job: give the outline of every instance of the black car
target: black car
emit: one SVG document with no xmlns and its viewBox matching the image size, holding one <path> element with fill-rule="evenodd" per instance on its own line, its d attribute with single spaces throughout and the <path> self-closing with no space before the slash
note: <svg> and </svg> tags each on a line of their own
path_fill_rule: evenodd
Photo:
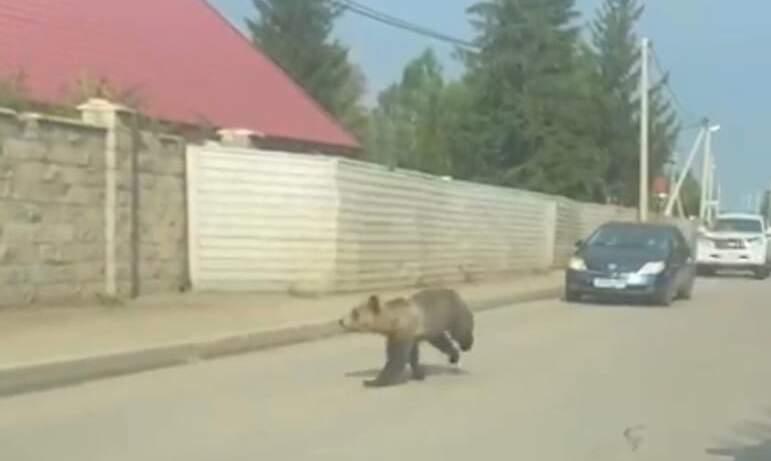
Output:
<svg viewBox="0 0 771 461">
<path fill-rule="evenodd" d="M 577 249 L 569 264 L 566 274 L 565 297 L 568 302 L 579 301 L 584 295 L 633 297 L 658 305 L 669 306 L 675 298 L 690 299 L 695 281 L 695 267 L 691 249 L 684 235 L 676 226 L 658 224 L 622 223 L 614 222 L 600 226 L 586 241 L 577 243 Z"/>
</svg>

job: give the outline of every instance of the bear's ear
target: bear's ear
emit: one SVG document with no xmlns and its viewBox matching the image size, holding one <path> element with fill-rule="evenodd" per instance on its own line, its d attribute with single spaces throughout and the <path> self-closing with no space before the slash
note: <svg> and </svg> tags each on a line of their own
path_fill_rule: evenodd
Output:
<svg viewBox="0 0 771 461">
<path fill-rule="evenodd" d="M 368 302 L 368 306 L 375 314 L 379 314 L 381 309 L 379 297 L 377 295 L 373 295 L 369 298 Z"/>
</svg>

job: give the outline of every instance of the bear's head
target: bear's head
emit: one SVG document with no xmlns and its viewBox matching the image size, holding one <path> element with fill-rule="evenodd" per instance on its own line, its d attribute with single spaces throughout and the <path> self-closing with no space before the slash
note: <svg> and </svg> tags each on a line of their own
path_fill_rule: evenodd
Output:
<svg viewBox="0 0 771 461">
<path fill-rule="evenodd" d="M 355 307 L 345 316 L 339 320 L 339 324 L 343 329 L 354 332 L 369 332 L 387 335 L 391 334 L 400 329 L 405 320 L 405 309 L 408 305 L 407 301 L 403 299 L 399 299 L 383 303 L 378 296 L 374 295 L 363 303 Z"/>
</svg>

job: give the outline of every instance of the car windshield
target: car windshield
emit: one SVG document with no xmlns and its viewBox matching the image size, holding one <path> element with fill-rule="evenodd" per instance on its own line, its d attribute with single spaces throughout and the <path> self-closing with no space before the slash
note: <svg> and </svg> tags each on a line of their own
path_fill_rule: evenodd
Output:
<svg viewBox="0 0 771 461">
<path fill-rule="evenodd" d="M 649 251 L 658 254 L 666 253 L 669 248 L 669 244 L 671 237 L 669 232 L 661 229 L 626 227 L 603 227 L 598 230 L 589 240 L 586 244 L 590 247 L 599 247 Z"/>
<path fill-rule="evenodd" d="M 763 233 L 763 227 L 761 221 L 754 219 L 719 219 L 714 226 L 714 231 L 725 232 L 759 233 Z"/>
</svg>

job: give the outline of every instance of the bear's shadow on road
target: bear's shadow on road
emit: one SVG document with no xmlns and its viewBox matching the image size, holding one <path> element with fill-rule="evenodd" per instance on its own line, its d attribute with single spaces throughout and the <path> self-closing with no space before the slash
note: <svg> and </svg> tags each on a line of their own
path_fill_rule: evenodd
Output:
<svg viewBox="0 0 771 461">
<path fill-rule="evenodd" d="M 459 367 L 447 365 L 427 364 L 422 364 L 427 377 L 443 375 L 456 376 L 467 375 L 469 372 Z M 352 378 L 372 378 L 378 375 L 381 370 L 380 368 L 374 368 L 363 370 L 353 371 L 345 373 L 345 377 Z M 409 372 L 409 367 L 405 370 Z"/>
<path fill-rule="evenodd" d="M 741 424 L 735 429 L 732 437 L 722 439 L 717 448 L 710 448 L 706 450 L 707 454 L 714 456 L 720 456 L 735 461 L 767 461 L 771 460 L 771 411 L 767 410 L 764 421 L 748 421 Z"/>
</svg>

